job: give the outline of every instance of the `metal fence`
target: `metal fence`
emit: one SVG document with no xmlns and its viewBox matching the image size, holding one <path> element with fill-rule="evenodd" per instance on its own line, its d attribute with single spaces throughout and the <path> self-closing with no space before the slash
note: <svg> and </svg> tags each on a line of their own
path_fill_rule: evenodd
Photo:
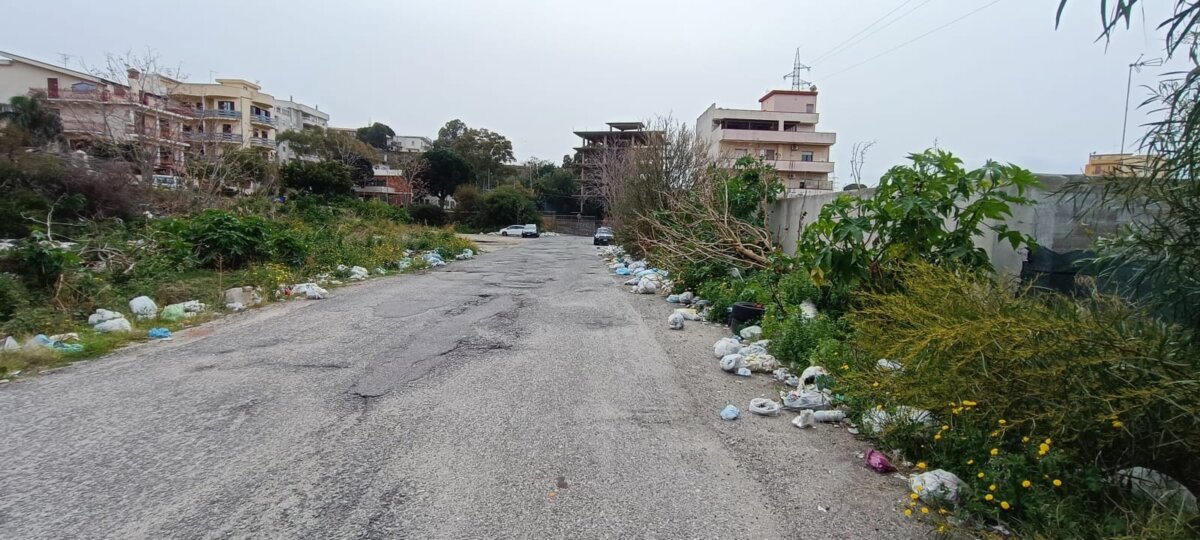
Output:
<svg viewBox="0 0 1200 540">
<path fill-rule="evenodd" d="M 562 214 L 544 213 L 542 217 L 542 229 L 560 234 L 579 236 L 592 236 L 595 232 L 596 228 L 604 225 L 604 221 L 592 216 L 584 216 L 569 214 Z"/>
</svg>

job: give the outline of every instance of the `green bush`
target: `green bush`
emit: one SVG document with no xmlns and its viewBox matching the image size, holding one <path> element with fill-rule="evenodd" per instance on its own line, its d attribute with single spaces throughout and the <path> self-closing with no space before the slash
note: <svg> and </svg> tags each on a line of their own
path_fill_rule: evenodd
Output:
<svg viewBox="0 0 1200 540">
<path fill-rule="evenodd" d="M 5 273 L 0 273 L 0 323 L 3 323 L 11 319 L 15 311 L 24 307 L 28 302 L 28 293 L 19 281 L 13 275 Z"/>
<path fill-rule="evenodd" d="M 283 166 L 279 171 L 285 187 L 301 192 L 315 195 L 338 196 L 348 196 L 352 194 L 354 185 L 351 176 L 351 169 L 340 161 L 324 160 L 319 162 L 293 161 Z"/>
<path fill-rule="evenodd" d="M 482 229 L 495 229 L 514 224 L 541 224 L 541 215 L 536 206 L 536 199 L 530 191 L 515 185 L 504 185 L 480 196 L 477 205 L 478 209 L 474 217 L 474 224 Z"/>
<path fill-rule="evenodd" d="M 31 286 L 39 288 L 48 288 L 54 285 L 64 273 L 77 266 L 79 262 L 78 255 L 69 250 L 56 247 L 41 233 L 35 232 L 21 243 L 14 253 L 15 264 L 18 275 L 24 278 Z"/>
<path fill-rule="evenodd" d="M 430 205 L 422 204 L 420 205 L 414 205 L 409 208 L 409 212 L 413 222 L 428 226 L 439 227 L 444 226 L 448 221 L 448 215 L 444 209 L 435 205 Z"/>
<path fill-rule="evenodd" d="M 798 372 L 813 364 L 812 356 L 822 346 L 835 347 L 846 334 L 844 324 L 822 313 L 810 320 L 801 315 L 797 306 L 794 313 L 782 313 L 777 305 L 769 305 L 766 311 L 763 322 L 764 337 L 771 340 L 771 353 L 782 362 L 793 370 Z"/>
</svg>

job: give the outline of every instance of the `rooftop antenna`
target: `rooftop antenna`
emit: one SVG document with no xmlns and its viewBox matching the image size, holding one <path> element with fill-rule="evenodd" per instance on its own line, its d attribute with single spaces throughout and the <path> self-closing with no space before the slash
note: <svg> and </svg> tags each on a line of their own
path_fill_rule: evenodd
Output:
<svg viewBox="0 0 1200 540">
<path fill-rule="evenodd" d="M 789 73 L 783 76 L 784 79 L 792 79 L 792 90 L 802 90 L 806 86 L 812 88 L 812 82 L 804 79 L 801 72 L 811 72 L 811 67 L 802 63 L 800 57 L 800 51 L 797 47 L 795 57 L 793 70 Z"/>
</svg>

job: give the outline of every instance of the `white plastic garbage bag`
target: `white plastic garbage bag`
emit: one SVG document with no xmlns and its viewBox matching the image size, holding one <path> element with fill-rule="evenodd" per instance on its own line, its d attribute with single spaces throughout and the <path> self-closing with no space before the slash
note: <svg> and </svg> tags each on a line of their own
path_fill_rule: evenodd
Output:
<svg viewBox="0 0 1200 540">
<path fill-rule="evenodd" d="M 934 504 L 942 502 L 957 503 L 960 480 L 957 476 L 950 472 L 942 469 L 937 469 L 913 476 L 909 480 L 910 489 L 919 496 L 921 500 L 927 503 Z"/>
<path fill-rule="evenodd" d="M 1115 478 L 1118 483 L 1127 487 L 1132 493 L 1149 499 L 1172 510 L 1193 513 L 1197 512 L 1197 498 L 1188 488 L 1169 476 L 1154 470 L 1143 467 L 1133 467 L 1117 471 Z"/>
<path fill-rule="evenodd" d="M 5 338 L 2 344 L 0 344 L 0 350 L 8 351 L 12 351 L 19 350 L 21 347 L 19 343 L 13 337 L 9 336 Z"/>
<path fill-rule="evenodd" d="M 369 276 L 369 272 L 366 268 L 359 266 L 354 266 L 350 268 L 350 275 L 349 279 L 357 281 L 364 280 Z"/>
<path fill-rule="evenodd" d="M 739 369 L 747 367 L 746 366 L 745 358 L 739 354 L 730 354 L 723 357 L 720 362 L 720 365 L 723 370 L 729 372 L 735 372 Z"/>
<path fill-rule="evenodd" d="M 681 315 L 685 320 L 694 321 L 698 321 L 703 320 L 694 308 L 679 308 L 674 310 L 674 312 Z"/>
<path fill-rule="evenodd" d="M 780 413 L 780 406 L 777 402 L 764 398 L 755 398 L 750 401 L 749 408 L 750 411 L 756 414 L 766 416 L 778 416 Z"/>
<path fill-rule="evenodd" d="M 762 328 L 757 325 L 753 325 L 742 329 L 740 332 L 741 337 L 745 339 L 750 341 L 754 341 L 760 339 L 762 335 Z"/>
<path fill-rule="evenodd" d="M 823 392 L 812 390 L 794 390 L 786 393 L 783 400 L 783 407 L 790 410 L 826 410 L 831 404 L 831 399 Z"/>
<path fill-rule="evenodd" d="M 787 368 L 781 368 L 773 371 L 772 374 L 774 379 L 778 381 L 785 381 L 792 376 L 790 372 Z"/>
<path fill-rule="evenodd" d="M 825 368 L 821 366 L 810 366 L 803 371 L 800 377 L 803 384 L 808 385 L 815 384 L 817 376 L 820 376 L 829 374 Z"/>
<path fill-rule="evenodd" d="M 102 333 L 123 332 L 127 333 L 132 331 L 132 327 L 128 320 L 122 318 L 117 319 L 112 319 L 98 323 L 94 327 L 95 330 Z"/>
<path fill-rule="evenodd" d="M 457 260 L 465 260 L 473 258 L 475 254 L 473 250 L 469 248 L 464 248 L 456 257 Z"/>
<path fill-rule="evenodd" d="M 817 308 L 814 303 L 810 300 L 804 300 L 800 305 L 801 312 L 802 316 L 806 319 L 814 319 L 818 314 Z"/>
<path fill-rule="evenodd" d="M 903 367 L 899 363 L 891 360 L 885 359 L 879 359 L 877 362 L 877 368 L 882 371 L 901 371 Z"/>
<path fill-rule="evenodd" d="M 95 313 L 89 316 L 88 320 L 88 324 L 94 326 L 99 323 L 113 319 L 124 318 L 123 314 L 117 312 L 104 309 L 97 309 Z"/>
<path fill-rule="evenodd" d="M 744 346 L 739 349 L 738 353 L 743 355 L 748 356 L 760 354 L 766 354 L 767 352 L 766 348 L 759 345 L 755 344 L 756 345 Z"/>
<path fill-rule="evenodd" d="M 634 290 L 635 293 L 640 294 L 654 294 L 657 290 L 657 286 L 653 280 L 643 277 L 639 281 Z"/>
<path fill-rule="evenodd" d="M 814 420 L 818 422 L 831 423 L 837 423 L 843 421 L 846 417 L 845 411 L 839 410 L 825 410 L 823 411 L 815 411 L 814 416 Z"/>
<path fill-rule="evenodd" d="M 328 291 L 322 288 L 315 283 L 309 283 L 296 284 L 292 289 L 293 295 L 303 295 L 309 299 L 323 299 L 328 293 Z"/>
<path fill-rule="evenodd" d="M 685 291 L 679 295 L 678 301 L 683 304 L 691 304 L 694 298 L 694 294 L 689 291 Z"/>
<path fill-rule="evenodd" d="M 760 353 L 744 357 L 746 360 L 746 367 L 754 372 L 765 373 L 769 373 L 780 368 L 780 364 L 774 356 L 764 353 Z"/>
<path fill-rule="evenodd" d="M 129 305 L 132 312 L 139 319 L 152 319 L 156 317 L 159 309 L 153 300 L 146 296 L 140 296 L 130 300 Z"/>
<path fill-rule="evenodd" d="M 668 320 L 669 328 L 673 330 L 682 330 L 684 327 L 684 319 L 683 315 L 678 312 L 675 312 L 668 316 Z"/>
<path fill-rule="evenodd" d="M 811 428 L 815 427 L 814 416 L 814 411 L 810 410 L 801 410 L 796 417 L 792 420 L 792 424 L 798 428 Z"/>
<path fill-rule="evenodd" d="M 741 346 L 740 342 L 732 338 L 722 338 L 714 344 L 714 354 L 716 358 L 722 358 L 728 355 L 739 353 Z"/>
</svg>

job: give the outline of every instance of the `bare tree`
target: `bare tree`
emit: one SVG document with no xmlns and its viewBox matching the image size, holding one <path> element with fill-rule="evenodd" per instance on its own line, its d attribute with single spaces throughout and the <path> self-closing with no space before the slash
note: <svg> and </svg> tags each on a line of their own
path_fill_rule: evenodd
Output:
<svg viewBox="0 0 1200 540">
<path fill-rule="evenodd" d="M 874 139 L 869 141 L 860 141 L 853 144 L 852 146 L 850 162 L 851 170 L 851 175 L 854 183 L 860 186 L 865 185 L 862 176 L 862 172 L 868 151 L 877 143 Z"/>
</svg>

